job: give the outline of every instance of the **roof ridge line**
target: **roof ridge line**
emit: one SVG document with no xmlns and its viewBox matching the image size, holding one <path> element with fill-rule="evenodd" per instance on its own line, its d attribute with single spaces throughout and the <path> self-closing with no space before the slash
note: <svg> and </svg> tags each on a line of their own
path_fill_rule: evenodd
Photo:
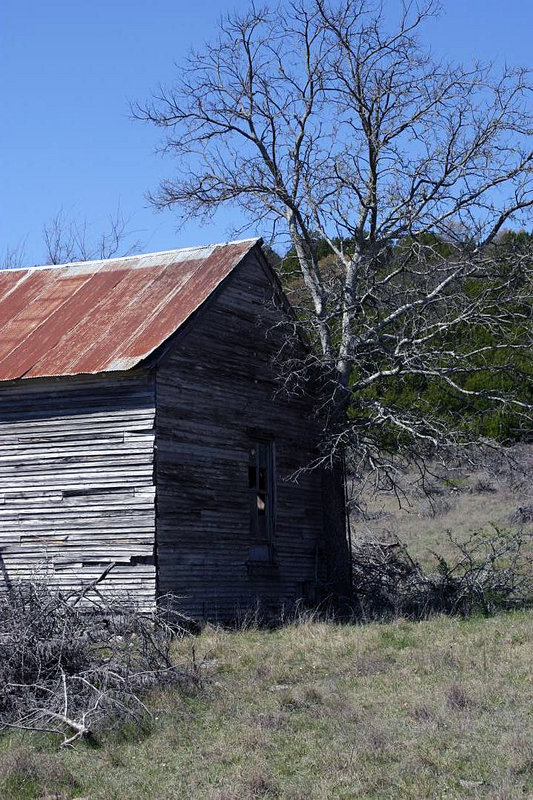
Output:
<svg viewBox="0 0 533 800">
<path fill-rule="evenodd" d="M 162 256 L 180 252 L 189 252 L 246 243 L 244 242 L 259 242 L 261 237 L 255 236 L 242 239 L 220 242 L 209 243 L 201 245 L 168 249 L 166 250 L 145 252 L 123 256 L 113 257 L 83 261 L 66 262 L 59 264 L 24 266 L 2 270 L 0 272 L 13 273 L 52 269 L 58 269 L 68 267 L 77 267 L 124 261 L 137 258 L 144 258 L 150 256 Z"/>
</svg>

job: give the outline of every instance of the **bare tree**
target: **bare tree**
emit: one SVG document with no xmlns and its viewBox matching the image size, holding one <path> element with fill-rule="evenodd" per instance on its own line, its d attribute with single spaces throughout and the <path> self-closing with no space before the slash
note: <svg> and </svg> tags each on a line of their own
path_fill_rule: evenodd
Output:
<svg viewBox="0 0 533 800">
<path fill-rule="evenodd" d="M 465 67 L 435 60 L 421 42 L 422 25 L 439 10 L 435 0 L 404 2 L 399 13 L 371 0 L 299 0 L 225 19 L 216 42 L 191 55 L 169 88 L 161 90 L 148 106 L 135 108 L 135 115 L 166 130 L 165 150 L 178 159 L 178 177 L 163 182 L 154 200 L 159 206 L 179 207 L 183 218 L 209 215 L 224 204 L 237 204 L 257 227 L 271 226 L 275 235 L 288 237 L 298 278 L 299 315 L 315 345 L 305 364 L 292 361 L 288 371 L 296 380 L 314 360 L 320 364 L 324 380 L 324 406 L 329 440 L 323 457 L 349 450 L 363 464 L 392 473 L 387 451 L 417 458 L 422 452 L 469 441 L 469 435 L 435 409 L 395 404 L 392 390 L 400 382 L 429 382 L 445 394 L 513 409 L 519 415 L 528 415 L 531 407 L 512 390 L 501 390 L 501 374 L 516 367 L 516 351 L 526 352 L 531 342 L 531 250 L 504 254 L 497 244 L 505 227 L 528 225 L 533 204 L 531 82 L 528 70 L 505 68 L 500 72 L 478 63 Z M 469 388 L 464 376 L 476 373 L 494 377 L 491 388 Z M 473 334 L 485 328 L 492 334 L 485 345 Z M 521 361 L 525 379 L 531 381 L 531 373 Z"/>
<path fill-rule="evenodd" d="M 25 251 L 24 242 L 20 242 L 17 246 L 13 247 L 7 246 L 4 250 L 0 257 L 0 270 L 17 269 L 23 266 L 25 258 Z"/>
<path fill-rule="evenodd" d="M 95 236 L 91 230 L 91 226 L 85 221 L 80 223 L 68 218 L 61 209 L 43 229 L 43 237 L 46 250 L 46 259 L 48 264 L 59 264 L 106 259 L 121 255 L 128 255 L 138 248 L 138 243 L 134 244 L 124 252 L 124 244 L 129 235 L 127 222 L 119 207 L 115 214 L 109 217 L 107 229 Z"/>
<path fill-rule="evenodd" d="M 97 234 L 93 234 L 93 226 L 85 220 L 78 221 L 68 216 L 61 209 L 43 228 L 43 237 L 44 249 L 43 262 L 54 265 L 111 258 L 115 256 L 126 256 L 138 251 L 141 246 L 139 241 L 132 241 L 132 236 L 127 221 L 119 207 L 116 212 L 109 216 L 106 228 Z M 25 250 L 25 242 L 21 242 L 17 247 L 6 247 L 0 257 L 0 269 L 18 269 L 28 265 Z"/>
</svg>

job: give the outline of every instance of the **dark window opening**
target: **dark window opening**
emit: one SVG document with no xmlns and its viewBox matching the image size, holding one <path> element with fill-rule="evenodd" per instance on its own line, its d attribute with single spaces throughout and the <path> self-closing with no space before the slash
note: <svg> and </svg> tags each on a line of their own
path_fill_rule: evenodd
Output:
<svg viewBox="0 0 533 800">
<path fill-rule="evenodd" d="M 250 448 L 249 455 L 248 478 L 250 493 L 251 523 L 251 535 L 254 542 L 268 544 L 268 552 L 271 552 L 271 544 L 274 532 L 275 518 L 275 451 L 273 442 L 257 442 Z"/>
</svg>

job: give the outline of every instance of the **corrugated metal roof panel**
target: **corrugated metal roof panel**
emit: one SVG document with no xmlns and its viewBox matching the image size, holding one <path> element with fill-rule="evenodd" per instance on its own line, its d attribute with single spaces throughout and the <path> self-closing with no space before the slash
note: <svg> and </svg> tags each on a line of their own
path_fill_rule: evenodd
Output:
<svg viewBox="0 0 533 800">
<path fill-rule="evenodd" d="M 254 239 L 238 242 L 54 267 L 41 267 L 0 272 L 0 381 L 28 378 L 120 371 L 136 366 L 167 340 L 207 299 L 259 240 Z"/>
</svg>

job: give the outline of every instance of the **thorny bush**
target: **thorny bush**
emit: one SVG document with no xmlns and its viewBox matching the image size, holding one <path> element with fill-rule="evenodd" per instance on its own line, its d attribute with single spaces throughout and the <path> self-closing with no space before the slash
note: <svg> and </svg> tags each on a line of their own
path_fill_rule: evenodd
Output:
<svg viewBox="0 0 533 800">
<path fill-rule="evenodd" d="M 372 619 L 388 619 L 399 616 L 421 619 L 437 613 L 467 616 L 476 613 L 492 614 L 498 611 L 533 605 L 532 550 L 532 536 L 522 531 L 506 531 L 495 528 L 490 531 L 478 531 L 463 542 L 448 534 L 457 554 L 456 558 L 447 560 L 434 552 L 435 570 L 427 571 L 410 556 L 405 545 L 397 538 L 384 542 L 363 539 L 355 541 L 352 551 L 353 582 L 357 616 Z"/>
<path fill-rule="evenodd" d="M 146 691 L 157 686 L 173 684 L 192 689 L 201 682 L 194 658 L 187 668 L 175 666 L 170 653 L 173 638 L 185 632 L 169 610 L 150 615 L 141 613 L 133 605 L 117 602 L 102 604 L 89 612 L 76 593 L 65 594 L 40 582 L 20 582 L 12 585 L 0 599 L 0 732 L 14 728 L 53 733 L 61 737 L 61 746 L 68 745 L 80 738 L 92 736 L 105 721 L 129 718 L 143 723 L 150 714 L 142 699 Z"/>
</svg>

